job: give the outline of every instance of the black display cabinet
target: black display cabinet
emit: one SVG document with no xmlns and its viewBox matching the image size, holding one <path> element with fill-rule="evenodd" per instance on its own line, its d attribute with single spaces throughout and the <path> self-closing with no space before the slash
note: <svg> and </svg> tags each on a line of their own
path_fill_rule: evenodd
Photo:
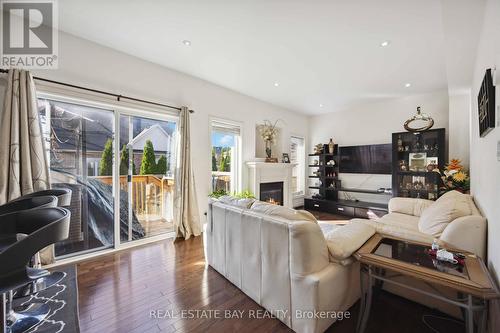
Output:
<svg viewBox="0 0 500 333">
<path fill-rule="evenodd" d="M 401 132 L 392 134 L 392 186 L 393 196 L 398 197 L 406 197 L 428 199 L 433 200 L 437 199 L 439 192 L 439 187 L 441 182 L 440 175 L 436 170 L 442 171 L 447 161 L 447 155 L 445 137 L 445 129 L 433 129 L 421 132 Z"/>
</svg>

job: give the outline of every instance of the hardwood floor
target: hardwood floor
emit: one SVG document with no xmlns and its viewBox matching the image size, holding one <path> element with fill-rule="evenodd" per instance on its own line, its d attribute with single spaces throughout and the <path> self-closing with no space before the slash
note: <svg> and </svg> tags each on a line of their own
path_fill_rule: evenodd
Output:
<svg viewBox="0 0 500 333">
<path fill-rule="evenodd" d="M 79 307 L 81 332 L 206 332 L 293 332 L 276 319 L 250 319 L 247 315 L 240 319 L 203 318 L 193 319 L 165 318 L 169 310 L 191 309 L 202 310 L 240 310 L 248 314 L 250 310 L 263 309 L 209 266 L 205 266 L 202 238 L 174 242 L 170 240 L 151 244 L 94 259 L 78 264 Z M 382 291 L 374 300 L 373 309 L 368 326 L 367 332 L 433 332 L 422 323 L 422 314 L 438 314 L 427 308 Z M 353 318 L 334 323 L 327 332 L 343 333 L 354 332 L 358 309 L 356 304 L 350 311 Z M 436 321 L 431 324 L 440 332 L 461 332 L 464 326 L 447 321 Z M 163 310 L 163 313 L 154 312 L 164 318 L 152 318 L 151 311 Z"/>
</svg>

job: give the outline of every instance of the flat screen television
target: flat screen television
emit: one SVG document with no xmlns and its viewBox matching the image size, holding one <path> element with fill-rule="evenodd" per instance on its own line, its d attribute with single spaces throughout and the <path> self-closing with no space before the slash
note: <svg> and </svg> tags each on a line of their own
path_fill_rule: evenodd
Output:
<svg viewBox="0 0 500 333">
<path fill-rule="evenodd" d="M 352 173 L 375 174 L 392 174 L 392 144 L 378 144 L 376 145 L 348 146 L 340 146 L 339 156 L 340 154 L 339 169 L 340 173 Z"/>
</svg>

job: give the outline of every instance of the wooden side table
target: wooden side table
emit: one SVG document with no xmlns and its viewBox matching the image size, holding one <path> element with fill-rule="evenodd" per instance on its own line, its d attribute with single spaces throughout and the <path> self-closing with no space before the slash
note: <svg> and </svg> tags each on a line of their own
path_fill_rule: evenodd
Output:
<svg viewBox="0 0 500 333">
<path fill-rule="evenodd" d="M 466 333 L 474 333 L 474 323 L 473 318 L 474 312 L 480 312 L 481 317 L 478 327 L 478 332 L 484 332 L 486 326 L 488 303 L 491 299 L 500 298 L 500 294 L 483 261 L 472 253 L 453 249 L 447 249 L 453 252 L 460 252 L 466 256 L 464 266 L 438 262 L 426 252 L 431 248 L 428 244 L 406 241 L 406 240 L 380 234 L 375 234 L 354 255 L 360 263 L 361 269 L 361 296 L 360 316 L 358 321 L 357 332 L 363 333 L 366 327 L 369 316 L 372 299 L 372 288 L 375 281 L 392 284 L 405 288 L 459 307 L 465 310 Z M 450 288 L 466 297 L 463 299 L 453 299 L 412 286 L 397 282 L 394 278 L 403 275 L 408 276 L 430 284 L 436 284 Z M 364 282 L 365 276 L 367 280 L 367 286 Z"/>
</svg>

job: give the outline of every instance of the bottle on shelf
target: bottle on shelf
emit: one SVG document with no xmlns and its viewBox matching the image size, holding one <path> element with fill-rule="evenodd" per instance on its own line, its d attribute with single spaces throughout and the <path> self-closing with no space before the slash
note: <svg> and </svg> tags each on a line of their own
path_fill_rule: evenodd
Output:
<svg viewBox="0 0 500 333">
<path fill-rule="evenodd" d="M 405 151 L 404 150 L 403 143 L 401 135 L 399 135 L 397 142 L 397 148 L 399 152 Z"/>
<path fill-rule="evenodd" d="M 331 137 L 328 145 L 329 154 L 333 154 L 334 152 L 334 143 L 332 138 Z"/>
</svg>

